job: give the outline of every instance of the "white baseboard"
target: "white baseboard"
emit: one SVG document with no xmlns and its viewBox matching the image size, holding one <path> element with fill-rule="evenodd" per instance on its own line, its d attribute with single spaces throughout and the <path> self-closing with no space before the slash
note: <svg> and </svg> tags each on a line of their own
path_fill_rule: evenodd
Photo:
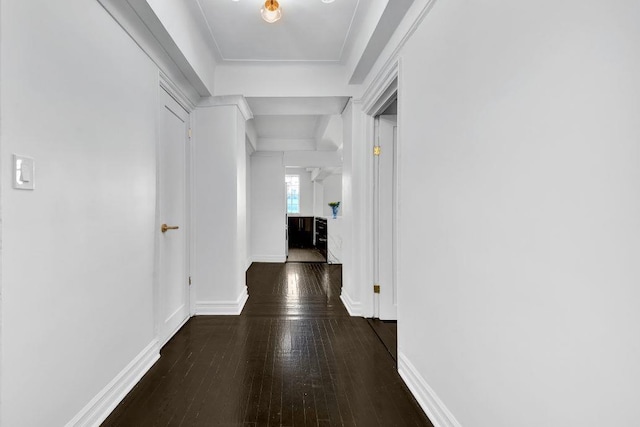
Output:
<svg viewBox="0 0 640 427">
<path fill-rule="evenodd" d="M 192 315 L 189 315 L 175 327 L 173 331 L 171 331 L 163 341 L 159 341 L 159 348 L 162 349 L 175 334 L 190 320 L 191 316 Z"/>
<path fill-rule="evenodd" d="M 282 263 L 286 262 L 286 255 L 253 255 L 252 257 L 252 261 L 254 262 L 273 263 Z"/>
<path fill-rule="evenodd" d="M 70 421 L 66 425 L 66 427 L 97 427 L 102 423 L 160 357 L 158 341 L 154 340 L 144 349 L 105 387 L 101 391 Z"/>
<path fill-rule="evenodd" d="M 351 316 L 358 317 L 362 316 L 362 305 L 360 302 L 356 302 L 351 299 L 347 293 L 343 290 L 341 294 L 340 298 L 348 312 Z"/>
<path fill-rule="evenodd" d="M 398 370 L 400 375 L 428 417 L 435 427 L 462 427 L 461 425 L 443 403 L 414 366 L 403 353 L 398 351 Z"/>
<path fill-rule="evenodd" d="M 196 309 L 195 315 L 237 315 L 241 314 L 243 308 L 248 298 L 247 288 L 245 287 L 243 291 L 235 301 L 197 301 L 195 305 Z"/>
</svg>

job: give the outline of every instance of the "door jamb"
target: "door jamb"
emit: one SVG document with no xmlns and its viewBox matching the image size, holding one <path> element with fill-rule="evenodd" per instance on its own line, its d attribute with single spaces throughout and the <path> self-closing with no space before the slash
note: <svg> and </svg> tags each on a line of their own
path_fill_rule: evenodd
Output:
<svg viewBox="0 0 640 427">
<path fill-rule="evenodd" d="M 363 98 L 363 106 L 365 137 L 368 154 L 373 157 L 373 151 L 376 144 L 376 117 L 381 113 L 396 99 L 401 99 L 401 73 L 402 67 L 401 58 L 396 58 L 387 69 L 380 73 L 376 79 L 368 89 Z M 372 280 L 365 280 L 363 286 L 363 316 L 372 318 L 376 313 L 375 295 L 372 288 L 379 262 L 376 258 L 375 236 L 374 202 L 375 204 L 374 171 L 373 160 L 367 162 L 365 182 L 366 183 L 367 205 L 372 207 L 367 219 L 367 227 L 372 237 L 369 241 L 369 246 L 366 251 L 373 262 L 368 265 L 368 270 L 364 276 Z M 399 231 L 400 213 L 399 207 L 394 206 L 394 229 Z M 400 103 L 398 103 L 398 127 L 397 142 L 401 141 L 401 124 Z M 397 232 L 395 238 L 396 245 L 394 249 L 396 259 L 399 258 L 400 239 Z M 396 199 L 400 199 L 400 178 L 397 170 L 397 181 L 394 189 L 396 193 Z M 393 273 L 395 279 L 396 288 L 398 288 L 398 266 L 396 262 L 396 269 Z M 396 145 L 398 159 L 400 156 L 400 144 Z"/>
</svg>

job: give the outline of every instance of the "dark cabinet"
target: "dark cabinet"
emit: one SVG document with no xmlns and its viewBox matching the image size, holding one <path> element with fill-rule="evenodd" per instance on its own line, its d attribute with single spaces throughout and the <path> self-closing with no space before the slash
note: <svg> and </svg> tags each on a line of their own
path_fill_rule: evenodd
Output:
<svg viewBox="0 0 640 427">
<path fill-rule="evenodd" d="M 315 245 L 319 252 L 320 251 L 326 260 L 327 254 L 327 220 L 324 218 L 315 218 Z"/>
<path fill-rule="evenodd" d="M 289 248 L 314 248 L 313 239 L 314 235 L 313 234 L 313 217 L 288 217 L 288 228 Z"/>
</svg>

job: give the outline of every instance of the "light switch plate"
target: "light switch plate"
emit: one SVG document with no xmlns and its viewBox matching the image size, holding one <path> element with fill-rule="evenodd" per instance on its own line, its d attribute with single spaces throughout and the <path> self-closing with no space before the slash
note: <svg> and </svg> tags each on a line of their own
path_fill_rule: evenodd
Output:
<svg viewBox="0 0 640 427">
<path fill-rule="evenodd" d="M 35 159 L 24 156 L 15 154 L 13 156 L 13 188 L 24 190 L 35 190 Z"/>
</svg>

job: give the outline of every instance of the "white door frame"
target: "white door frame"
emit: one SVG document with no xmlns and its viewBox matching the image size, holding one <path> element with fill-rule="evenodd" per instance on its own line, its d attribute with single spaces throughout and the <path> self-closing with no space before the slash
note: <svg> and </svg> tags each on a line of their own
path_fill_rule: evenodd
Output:
<svg viewBox="0 0 640 427">
<path fill-rule="evenodd" d="M 367 142 L 367 151 L 371 157 L 365 170 L 365 181 L 367 186 L 366 197 L 367 206 L 371 206 L 371 214 L 367 220 L 367 225 L 372 237 L 369 241 L 370 246 L 367 251 L 372 262 L 368 264 L 368 270 L 365 277 L 370 278 L 370 282 L 366 279 L 362 295 L 363 313 L 364 317 L 376 317 L 380 314 L 377 310 L 377 297 L 372 290 L 379 270 L 377 255 L 378 230 L 376 229 L 375 206 L 377 199 L 374 186 L 375 169 L 373 152 L 376 144 L 376 116 L 380 115 L 395 99 L 401 99 L 401 61 L 399 57 L 385 70 L 378 75 L 363 97 L 363 106 L 365 138 Z M 397 202 L 394 207 L 393 224 L 393 230 L 399 230 L 400 216 L 400 210 Z M 395 199 L 400 200 L 400 174 L 396 171 L 397 180 L 394 186 Z M 399 259 L 399 237 L 397 231 L 394 236 L 394 259 Z M 401 141 L 401 124 L 400 101 L 398 107 L 398 129 L 397 142 Z M 398 263 L 395 263 L 395 270 L 393 274 L 397 290 L 399 286 Z M 400 142 L 396 147 L 396 154 L 400 159 Z"/>
<path fill-rule="evenodd" d="M 162 221 L 160 209 L 160 200 L 161 196 L 160 179 L 160 109 L 158 107 L 156 121 L 156 208 L 154 230 L 154 266 L 153 289 L 154 334 L 161 348 L 171 337 L 160 338 L 161 327 L 160 270 L 160 229 Z M 185 150 L 185 226 L 186 250 L 185 258 L 186 276 L 191 277 L 194 267 L 193 263 L 195 250 L 194 227 L 195 222 L 193 217 L 194 171 L 193 165 L 194 151 L 194 145 L 189 137 Z M 157 107 L 161 106 L 162 92 L 169 94 L 189 115 L 189 129 L 193 128 L 193 113 L 195 106 L 173 82 L 163 73 L 159 71 Z M 195 312 L 195 288 L 190 285 L 188 294 L 189 302 L 189 319 Z"/>
<path fill-rule="evenodd" d="M 373 208 L 374 274 L 374 282 L 380 285 L 380 293 L 374 295 L 374 317 L 384 320 L 397 320 L 397 205 L 397 175 L 398 170 L 397 159 L 397 115 L 379 115 L 375 117 L 376 133 L 376 144 L 381 147 L 381 154 L 374 159 L 374 199 Z M 391 202 L 390 206 L 383 202 Z"/>
</svg>

